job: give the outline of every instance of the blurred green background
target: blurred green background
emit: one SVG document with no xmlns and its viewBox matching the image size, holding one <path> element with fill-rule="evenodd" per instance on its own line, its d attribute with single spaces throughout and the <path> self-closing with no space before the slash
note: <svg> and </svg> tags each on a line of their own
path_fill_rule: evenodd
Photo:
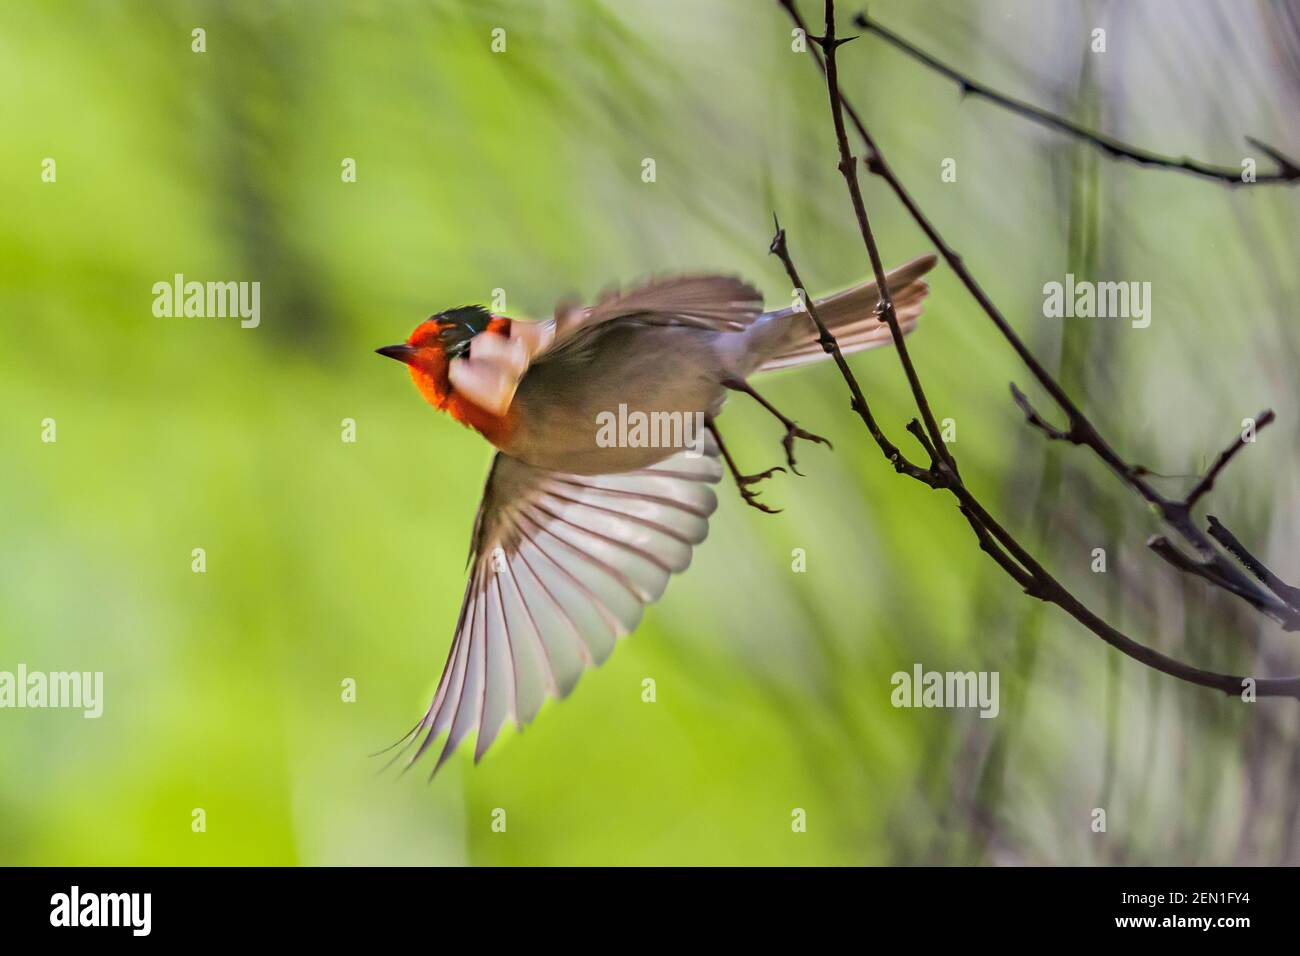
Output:
<svg viewBox="0 0 1300 956">
<path fill-rule="evenodd" d="M 465 549 L 490 453 L 484 441 L 424 405 L 401 370 L 373 354 L 433 311 L 506 293 L 508 315 L 547 316 L 555 300 L 654 272 L 721 270 L 754 280 L 775 305 L 790 301 L 789 283 L 767 249 L 775 209 L 806 281 L 819 292 L 858 282 L 869 270 L 836 167 L 825 91 L 776 2 L 51 2 L 0 9 L 0 669 L 104 671 L 106 711 L 0 710 L 0 864 L 533 864 L 1300 863 L 1300 709 L 1293 700 L 1243 704 L 1148 671 L 1022 594 L 978 550 L 951 502 L 893 474 L 852 415 L 833 367 L 773 378 L 767 397 L 836 446 L 803 451 L 804 478 L 778 477 L 763 493 L 779 517 L 748 510 L 725 483 L 709 540 L 632 637 L 522 735 L 510 732 L 476 768 L 466 747 L 427 785 L 428 760 L 400 779 L 371 757 L 423 714 L 441 670 L 462 592 Z M 843 83 L 906 182 L 1014 323 L 1126 453 L 1166 475 L 1194 475 L 1262 407 L 1281 418 L 1221 481 L 1210 506 L 1285 577 L 1298 577 L 1300 208 L 1295 189 L 1236 189 L 1120 164 L 973 100 L 869 36 L 842 51 Z M 879 2 L 873 15 L 984 80 L 1143 145 L 1237 166 L 1247 133 L 1300 153 L 1300 17 L 1288 3 Z M 1047 447 L 1011 406 L 1006 382 L 1030 383 L 950 273 L 940 267 L 913 353 L 969 483 L 1093 606 L 1143 641 L 1198 665 L 1270 675 L 1300 671 L 1296 641 L 1147 553 L 1154 518 L 1080 450 Z M 890 675 L 919 661 L 929 670 L 999 670 L 1001 715 L 892 709 Z M 1043 318 L 1042 285 L 1065 276 L 1152 282 L 1153 324 Z M 261 324 L 152 316 L 153 282 L 187 279 L 261 281 Z M 879 418 L 905 448 L 910 399 L 893 355 L 878 351 L 853 360 Z M 779 431 L 760 409 L 734 402 L 721 422 L 735 453 L 754 471 L 780 462 Z M 924 238 L 876 181 L 866 194 L 888 266 L 927 251 Z M 1094 27 L 1109 30 L 1105 55 L 1086 51 Z M 1090 572 L 1095 547 L 1107 549 L 1107 574 Z M 40 441 L 44 418 L 57 420 L 57 443 Z M 807 573 L 791 572 L 793 548 L 806 549 Z M 1094 807 L 1107 809 L 1107 832 L 1091 831 Z M 656 679 L 657 703 L 641 702 L 644 678 Z M 357 182 L 341 181 L 343 158 L 356 159 Z M 193 28 L 206 30 L 206 53 L 191 52 Z M 940 181 L 945 158 L 957 160 L 957 182 Z"/>
</svg>

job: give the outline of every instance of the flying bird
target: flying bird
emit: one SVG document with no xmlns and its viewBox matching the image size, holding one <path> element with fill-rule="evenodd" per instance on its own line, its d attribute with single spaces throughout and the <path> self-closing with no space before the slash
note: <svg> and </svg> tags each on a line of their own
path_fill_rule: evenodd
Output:
<svg viewBox="0 0 1300 956">
<path fill-rule="evenodd" d="M 493 314 L 479 305 L 448 309 L 421 322 L 404 342 L 375 351 L 403 363 L 426 402 L 480 433 L 496 448 L 472 531 L 467 584 L 448 657 L 432 702 L 424 716 L 398 743 L 400 756 L 419 740 L 408 767 L 446 733 L 433 774 L 473 731 L 477 763 L 509 718 L 521 728 L 535 717 L 547 696 L 565 697 L 586 668 L 604 662 L 619 638 L 635 629 L 645 607 L 662 596 L 670 576 L 688 568 L 693 548 L 705 539 L 725 462 L 745 503 L 770 513 L 754 486 L 785 467 L 743 475 L 724 444 L 715 422 L 730 391 L 746 392 L 781 422 L 786 464 L 795 471 L 794 441 L 830 442 L 801 428 L 751 388 L 755 373 L 808 365 L 827 357 L 808 312 L 796 306 L 764 313 L 760 295 L 750 284 L 721 274 L 656 278 L 631 288 L 607 292 L 590 308 L 561 303 L 550 320 L 526 321 Z M 889 327 L 880 319 L 877 286 L 871 281 L 815 302 L 819 314 L 846 354 L 892 343 Z M 911 332 L 929 288 L 921 278 L 936 262 L 926 255 L 887 274 L 889 289 L 902 331 Z M 607 428 L 617 419 L 664 425 L 658 430 Z M 704 424 L 692 438 L 691 422 Z"/>
</svg>

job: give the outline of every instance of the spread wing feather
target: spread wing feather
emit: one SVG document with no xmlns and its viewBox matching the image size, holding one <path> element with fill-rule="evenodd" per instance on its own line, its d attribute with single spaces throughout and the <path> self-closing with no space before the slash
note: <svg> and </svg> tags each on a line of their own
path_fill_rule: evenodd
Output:
<svg viewBox="0 0 1300 956">
<path fill-rule="evenodd" d="M 716 445 L 708 435 L 702 456 L 681 452 L 653 466 L 625 474 L 586 476 L 540 470 L 499 453 L 492 464 L 473 532 L 469 578 L 449 655 L 431 707 L 403 742 L 419 743 L 407 764 L 412 764 L 443 735 L 447 735 L 434 771 L 476 730 L 475 761 L 482 757 L 508 719 L 521 727 L 535 717 L 546 698 L 570 694 L 585 669 L 604 662 L 620 637 L 635 628 L 645 607 L 662 596 L 671 575 L 687 569 L 695 546 L 704 540 L 717 500 L 712 487 L 723 474 Z"/>
</svg>

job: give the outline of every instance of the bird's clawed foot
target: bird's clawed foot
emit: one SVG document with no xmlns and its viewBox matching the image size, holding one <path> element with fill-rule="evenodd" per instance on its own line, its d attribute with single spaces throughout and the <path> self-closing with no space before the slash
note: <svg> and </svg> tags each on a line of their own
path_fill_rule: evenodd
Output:
<svg viewBox="0 0 1300 956">
<path fill-rule="evenodd" d="M 786 467 L 776 466 L 759 473 L 747 475 L 740 471 L 730 453 L 713 418 L 706 418 L 707 426 L 717 443 L 720 452 L 735 481 L 742 498 L 749 506 L 768 514 L 779 514 L 781 510 L 772 508 L 758 500 L 758 490 L 753 490 L 753 486 L 779 472 L 786 472 Z"/>
<path fill-rule="evenodd" d="M 735 479 L 742 498 L 748 505 L 768 514 L 779 514 L 783 509 L 775 509 L 770 507 L 758 500 L 759 491 L 751 490 L 750 486 L 754 485 L 770 477 L 777 472 L 786 472 L 785 468 L 781 466 L 775 466 L 765 471 L 751 475 L 736 474 Z"/>
<path fill-rule="evenodd" d="M 791 472 L 802 477 L 802 473 L 797 468 L 793 449 L 795 440 L 800 439 L 822 444 L 833 450 L 831 442 L 827 439 L 803 429 L 763 397 L 742 379 L 728 379 L 721 382 L 725 387 L 748 394 L 770 413 L 779 420 L 786 430 L 782 442 L 788 466 Z"/>
<path fill-rule="evenodd" d="M 786 433 L 782 442 L 789 468 L 795 475 L 804 476 L 797 470 L 794 452 L 794 443 L 797 438 L 825 445 L 833 450 L 833 444 L 826 438 L 804 430 L 792 421 L 786 421 Z"/>
</svg>

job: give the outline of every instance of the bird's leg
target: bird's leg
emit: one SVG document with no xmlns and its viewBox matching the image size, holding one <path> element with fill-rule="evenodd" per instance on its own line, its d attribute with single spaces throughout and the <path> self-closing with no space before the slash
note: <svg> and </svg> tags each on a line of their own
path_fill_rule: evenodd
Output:
<svg viewBox="0 0 1300 956">
<path fill-rule="evenodd" d="M 712 415 L 706 417 L 706 425 L 716 441 L 721 454 L 736 482 L 739 491 L 744 501 L 752 507 L 769 514 L 777 514 L 782 509 L 772 509 L 756 499 L 758 491 L 752 491 L 750 487 L 778 472 L 786 471 L 782 466 L 776 466 L 761 473 L 746 476 L 740 472 L 725 444 Z"/>
<path fill-rule="evenodd" d="M 773 415 L 785 426 L 786 430 L 782 443 L 790 470 L 797 475 L 803 475 L 797 469 L 793 449 L 795 439 L 802 439 L 823 444 L 832 448 L 831 442 L 825 438 L 807 431 L 798 426 L 796 422 L 784 415 L 746 382 L 738 379 L 729 379 L 722 382 L 725 387 L 748 394 Z"/>
</svg>

